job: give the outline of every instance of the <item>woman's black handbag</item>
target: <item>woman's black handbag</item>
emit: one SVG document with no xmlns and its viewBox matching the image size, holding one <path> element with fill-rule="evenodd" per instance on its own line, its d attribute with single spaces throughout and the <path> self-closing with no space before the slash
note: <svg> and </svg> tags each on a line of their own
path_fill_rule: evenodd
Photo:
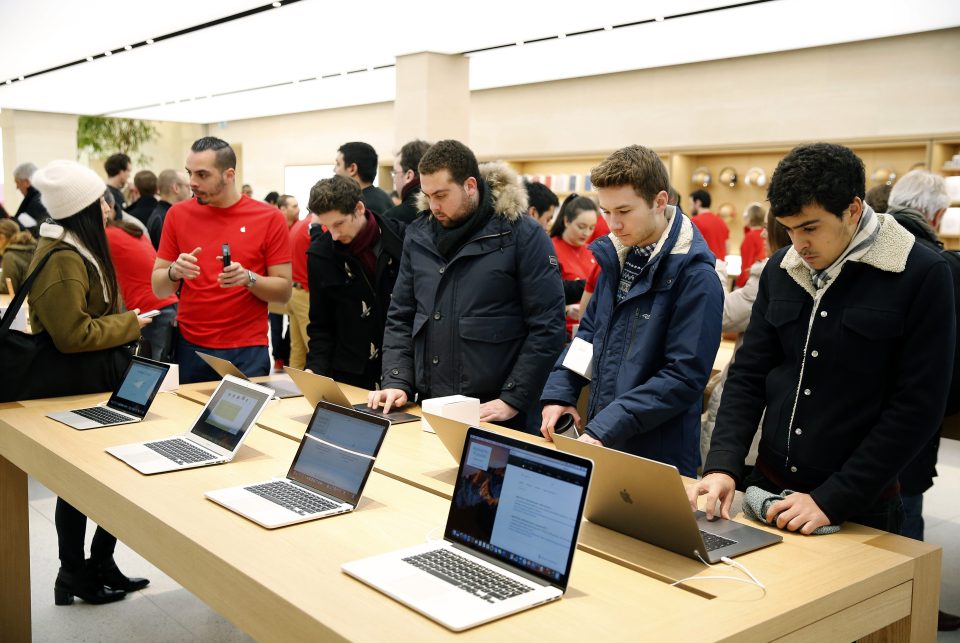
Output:
<svg viewBox="0 0 960 643">
<path fill-rule="evenodd" d="M 44 256 L 22 285 L 0 320 L 0 403 L 30 399 L 112 391 L 120 381 L 131 360 L 132 351 L 129 346 L 119 346 L 103 350 L 68 354 L 59 352 L 47 332 L 34 335 L 11 329 L 11 324 L 22 306 L 36 277 L 52 254 L 70 248 L 56 247 Z"/>
</svg>

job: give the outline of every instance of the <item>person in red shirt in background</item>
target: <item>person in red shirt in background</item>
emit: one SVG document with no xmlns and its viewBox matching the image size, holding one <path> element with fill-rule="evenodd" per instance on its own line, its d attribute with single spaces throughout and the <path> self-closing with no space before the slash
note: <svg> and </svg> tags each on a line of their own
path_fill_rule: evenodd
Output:
<svg viewBox="0 0 960 643">
<path fill-rule="evenodd" d="M 173 205 L 165 218 L 160 245 L 152 276 L 153 291 L 159 297 L 167 297 L 181 287 L 178 317 L 180 337 L 176 348 L 181 384 L 218 379 L 216 373 L 195 354 L 199 350 L 229 360 L 249 377 L 269 375 L 270 367 L 267 345 L 267 302 L 285 303 L 291 297 L 291 262 L 288 230 L 283 216 L 277 208 L 241 195 L 236 186 L 236 154 L 228 143 L 214 137 L 203 137 L 194 143 L 187 158 L 186 167 L 194 197 Z M 229 244 L 232 259 L 227 267 L 221 252 L 222 244 Z"/>
<path fill-rule="evenodd" d="M 704 190 L 695 190 L 690 196 L 692 204 L 691 211 L 691 220 L 701 233 L 711 251 L 718 260 L 725 261 L 727 253 L 727 243 L 729 236 L 729 230 L 723 219 L 709 210 L 711 202 L 710 194 Z"/>
<path fill-rule="evenodd" d="M 758 203 L 753 203 L 746 208 L 744 215 L 747 225 L 740 249 L 741 261 L 741 271 L 736 280 L 736 287 L 741 288 L 745 285 L 749 276 L 750 268 L 754 263 L 766 257 L 765 243 L 763 236 L 766 213 L 762 205 Z"/>
<path fill-rule="evenodd" d="M 301 370 L 305 368 L 309 340 L 307 330 L 310 306 L 306 252 L 310 245 L 310 226 L 314 218 L 312 214 L 308 216 L 295 222 L 291 227 L 289 233 L 289 241 L 292 260 L 292 290 L 291 297 L 287 304 L 287 312 L 289 323 L 289 366 Z M 286 204 L 288 208 L 296 207 L 299 211 L 299 205 L 294 197 L 288 196 Z"/>
<path fill-rule="evenodd" d="M 580 302 L 585 283 L 596 264 L 594 257 L 588 246 L 588 241 L 593 233 L 600 218 L 597 206 L 591 199 L 573 193 L 565 199 L 551 228 L 550 233 L 560 266 L 565 296 L 567 337 L 571 337 L 573 325 L 580 320 Z"/>
<path fill-rule="evenodd" d="M 610 234 L 610 229 L 604 216 L 601 212 L 597 211 L 597 222 L 593 232 L 589 238 L 586 245 L 588 246 L 596 239 Z"/>
<path fill-rule="evenodd" d="M 132 223 L 112 218 L 112 209 L 104 205 L 103 210 L 106 236 L 122 296 L 129 310 L 139 309 L 143 313 L 154 310 L 161 311 L 149 324 L 141 329 L 141 335 L 149 344 L 149 357 L 155 360 L 167 362 L 171 359 L 173 327 L 176 318 L 178 298 L 174 294 L 159 299 L 152 290 L 151 277 L 156 258 L 156 253 L 149 237 L 142 228 Z"/>
</svg>

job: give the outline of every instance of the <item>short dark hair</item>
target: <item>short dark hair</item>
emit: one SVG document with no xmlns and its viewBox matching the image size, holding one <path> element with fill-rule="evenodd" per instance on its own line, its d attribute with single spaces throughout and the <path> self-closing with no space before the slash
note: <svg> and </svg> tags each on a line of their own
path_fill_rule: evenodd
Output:
<svg viewBox="0 0 960 643">
<path fill-rule="evenodd" d="M 127 154 L 121 153 L 117 153 L 108 157 L 104 164 L 104 168 L 107 174 L 107 176 L 111 178 L 130 168 L 131 164 L 131 159 Z"/>
<path fill-rule="evenodd" d="M 599 218 L 598 206 L 593 200 L 587 197 L 573 193 L 566 197 L 551 227 L 549 234 L 552 237 L 561 237 L 565 231 L 566 225 L 573 222 L 582 211 L 596 211 Z"/>
<path fill-rule="evenodd" d="M 280 208 L 285 207 L 290 200 L 296 198 L 293 196 L 288 194 L 284 194 L 279 196 L 276 203 L 277 207 Z"/>
<path fill-rule="evenodd" d="M 888 211 L 889 207 L 889 199 L 893 186 L 887 182 L 880 185 L 875 186 L 866 192 L 864 200 L 877 212 L 884 213 Z"/>
<path fill-rule="evenodd" d="M 712 202 L 710 194 L 706 190 L 698 189 L 691 193 L 690 196 L 694 201 L 699 201 L 703 207 L 709 208 Z"/>
<path fill-rule="evenodd" d="M 214 137 L 207 136 L 196 140 L 191 147 L 191 152 L 202 152 L 210 150 L 215 151 L 215 166 L 222 172 L 228 169 L 236 169 L 237 163 L 237 158 L 235 153 L 231 146 L 224 140 Z"/>
<path fill-rule="evenodd" d="M 419 172 L 418 167 L 421 160 L 426 151 L 430 148 L 430 143 L 419 139 L 405 143 L 401 148 L 398 157 L 398 161 L 400 166 L 404 171 L 411 170 L 418 174 Z"/>
<path fill-rule="evenodd" d="M 419 164 L 419 173 L 428 175 L 436 173 L 442 170 L 448 170 L 453 181 L 458 184 L 464 184 L 468 178 L 473 177 L 480 181 L 480 174 L 478 162 L 473 152 L 464 144 L 455 140 L 450 139 L 439 141 L 430 147 L 423 156 Z"/>
<path fill-rule="evenodd" d="M 311 188 L 308 205 L 310 212 L 321 215 L 331 211 L 335 211 L 345 214 L 354 214 L 357 205 L 362 199 L 362 192 L 358 184 L 349 178 L 338 175 L 320 180 Z"/>
<path fill-rule="evenodd" d="M 275 191 L 271 191 L 265 196 L 264 201 L 269 204 L 274 205 L 279 205 L 279 193 Z"/>
<path fill-rule="evenodd" d="M 134 184 L 142 196 L 155 196 L 158 190 L 158 178 L 156 174 L 149 170 L 142 170 L 134 176 Z"/>
<path fill-rule="evenodd" d="M 544 215 L 550 208 L 559 206 L 559 201 L 557 195 L 542 183 L 538 182 L 529 182 L 525 181 L 524 186 L 527 192 L 529 205 L 533 207 L 540 216 Z"/>
<path fill-rule="evenodd" d="M 865 198 L 865 171 L 863 162 L 851 149 L 840 145 L 825 143 L 798 145 L 779 162 L 771 178 L 767 193 L 772 211 L 776 217 L 792 216 L 800 213 L 803 207 L 816 204 L 840 218 L 856 197 Z"/>
<path fill-rule="evenodd" d="M 362 142 L 349 142 L 339 146 L 338 151 L 343 155 L 344 165 L 345 167 L 356 163 L 358 174 L 361 180 L 365 182 L 371 183 L 376 179 L 378 170 L 378 156 L 374 148 L 369 144 Z"/>
<path fill-rule="evenodd" d="M 657 194 L 668 191 L 670 185 L 667 170 L 659 156 L 654 150 L 640 145 L 632 145 L 616 151 L 591 170 L 591 183 L 598 188 L 617 187 L 629 184 L 637 194 L 652 205 Z"/>
</svg>

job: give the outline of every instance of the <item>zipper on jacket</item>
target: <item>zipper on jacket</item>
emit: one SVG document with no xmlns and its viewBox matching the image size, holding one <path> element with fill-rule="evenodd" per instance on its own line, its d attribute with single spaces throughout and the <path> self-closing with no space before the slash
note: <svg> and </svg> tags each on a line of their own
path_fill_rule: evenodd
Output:
<svg viewBox="0 0 960 643">
<path fill-rule="evenodd" d="M 822 296 L 826 291 L 826 287 L 817 292 L 813 299 L 813 306 L 808 323 L 808 327 L 802 355 L 801 364 L 794 400 L 787 429 L 787 439 L 785 461 L 784 466 L 788 469 L 790 461 L 790 456 L 791 438 L 794 428 L 793 426 L 797 407 L 802 386 L 808 349 L 813 326 Z"/>
</svg>

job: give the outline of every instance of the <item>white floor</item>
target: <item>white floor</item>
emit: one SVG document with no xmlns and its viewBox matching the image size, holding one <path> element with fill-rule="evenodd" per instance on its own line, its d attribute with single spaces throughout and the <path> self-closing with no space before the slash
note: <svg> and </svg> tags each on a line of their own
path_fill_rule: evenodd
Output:
<svg viewBox="0 0 960 643">
<path fill-rule="evenodd" d="M 56 556 L 57 542 L 54 521 L 55 496 L 32 478 L 29 487 L 30 507 L 31 568 L 33 635 L 35 641 L 248 641 L 252 640 L 159 570 L 120 543 L 115 556 L 119 566 L 128 575 L 148 577 L 151 581 L 150 586 L 117 603 L 101 606 L 88 605 L 79 600 L 71 607 L 56 607 L 53 602 L 53 586 L 58 567 Z M 933 489 L 925 494 L 926 535 L 928 541 L 938 544 L 944 548 L 941 604 L 947 612 L 960 613 L 960 538 L 960 503 L 956 501 L 960 488 L 960 442 L 945 439 L 941 445 L 938 468 L 940 474 Z M 938 642 L 960 642 L 960 632 L 939 634 Z M 94 529 L 88 525 L 88 546 Z"/>
</svg>

